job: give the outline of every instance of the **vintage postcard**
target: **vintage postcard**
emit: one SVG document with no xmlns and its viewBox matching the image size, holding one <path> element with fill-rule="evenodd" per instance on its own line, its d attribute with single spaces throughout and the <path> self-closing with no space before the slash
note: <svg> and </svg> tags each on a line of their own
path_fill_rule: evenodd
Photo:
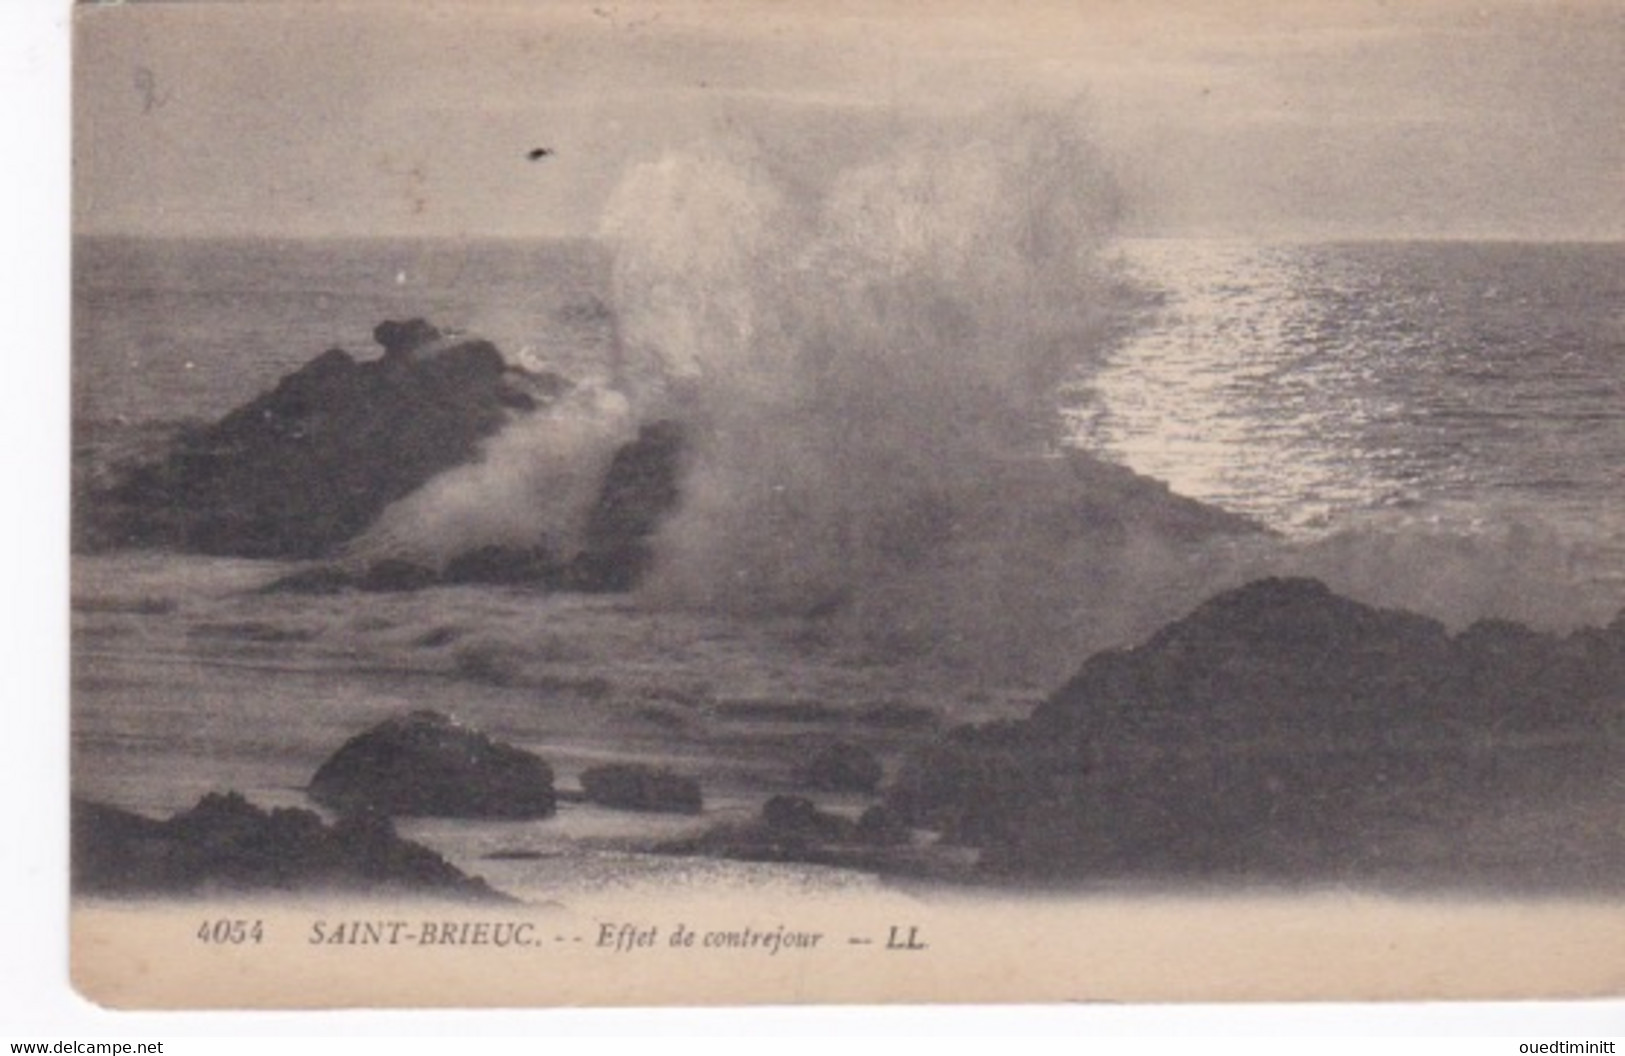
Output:
<svg viewBox="0 0 1625 1056">
<path fill-rule="evenodd" d="M 265 0 L 84 5 L 73 12 L 72 976 L 87 998 L 123 1009 L 1585 998 L 1625 995 L 1625 65 L 1625 14 L 1617 3 L 1097 0 L 1021 4 L 711 0 L 301 3 Z"/>
</svg>

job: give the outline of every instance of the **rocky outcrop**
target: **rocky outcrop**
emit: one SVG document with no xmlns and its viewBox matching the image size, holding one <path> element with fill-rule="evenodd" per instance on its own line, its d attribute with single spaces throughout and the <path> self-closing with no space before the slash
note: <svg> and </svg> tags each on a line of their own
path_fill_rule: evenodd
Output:
<svg viewBox="0 0 1625 1056">
<path fill-rule="evenodd" d="M 417 711 L 384 722 L 348 741 L 316 771 L 307 792 L 317 802 L 341 812 L 363 811 L 388 815 L 478 818 L 537 818 L 551 816 L 557 808 L 551 768 L 539 757 L 527 751 L 498 742 L 435 711 Z"/>
<path fill-rule="evenodd" d="M 652 560 L 651 540 L 664 517 L 677 507 L 686 450 L 686 433 L 680 423 L 667 420 L 642 425 L 636 438 L 615 452 L 587 524 L 584 549 L 571 562 L 566 581 L 571 589 L 593 592 L 630 591 L 644 575 Z"/>
<path fill-rule="evenodd" d="M 885 804 L 892 813 L 907 824 L 938 831 L 951 842 L 974 846 L 1005 843 L 1037 810 L 1066 799 L 1066 782 L 1089 774 L 1089 764 L 1083 753 L 1037 736 L 1031 724 L 1026 721 L 955 727 L 931 744 L 910 754 L 886 791 Z"/>
<path fill-rule="evenodd" d="M 1596 724 L 1625 688 L 1625 669 L 1609 650 L 1607 636 L 1591 632 L 1560 639 L 1505 621 L 1483 621 L 1453 637 L 1434 620 L 1399 611 L 1376 609 L 1339 596 L 1314 579 L 1265 579 L 1219 595 L 1134 649 L 1105 652 L 1094 657 L 1032 717 L 1040 732 L 1122 740 L 1142 729 L 1162 742 L 1229 743 L 1262 738 L 1301 743 L 1314 737 L 1356 745 L 1377 745 L 1409 730 L 1419 736 L 1453 725 L 1529 731 Z"/>
<path fill-rule="evenodd" d="M 665 769 L 640 764 L 618 763 L 588 768 L 579 777 L 585 801 L 612 808 L 645 812 L 696 814 L 701 812 L 703 804 L 701 787 L 696 779 Z"/>
<path fill-rule="evenodd" d="M 664 518 L 677 507 L 685 452 L 685 431 L 679 422 L 663 420 L 642 425 L 636 438 L 621 447 L 613 457 L 588 518 L 581 549 L 572 555 L 557 554 L 541 546 L 486 545 L 455 555 L 438 569 L 398 558 L 381 559 L 359 568 L 328 563 L 282 577 L 265 588 L 270 592 L 325 594 L 348 590 L 371 592 L 407 591 L 442 585 L 514 585 L 594 593 L 629 591 L 638 584 L 652 561 L 652 539 Z"/>
<path fill-rule="evenodd" d="M 333 348 L 281 379 L 277 386 L 211 424 L 187 427 L 171 438 L 162 456 L 106 467 L 87 457 L 76 462 L 74 546 L 82 550 L 153 547 L 254 558 L 327 559 L 365 530 L 389 506 L 445 471 L 478 459 L 482 444 L 515 417 L 540 411 L 571 387 L 563 377 L 512 367 L 489 341 L 443 333 L 423 319 L 381 322 L 373 334 L 384 355 L 366 362 Z M 584 543 L 575 553 L 556 554 L 539 547 L 490 545 L 452 556 L 435 568 L 391 557 L 361 568 L 334 564 L 296 573 L 273 584 L 272 590 L 312 593 L 409 590 L 441 584 L 521 584 L 591 592 L 631 590 L 651 561 L 651 537 L 677 503 L 685 453 L 685 430 L 675 421 L 655 421 L 615 452 L 587 518 Z"/>
<path fill-rule="evenodd" d="M 237 793 L 207 794 L 193 807 L 163 822 L 99 803 L 75 802 L 71 822 L 73 881 L 76 893 L 110 895 L 198 895 L 259 891 L 341 891 L 360 894 L 407 894 L 479 899 L 502 898 L 480 879 L 467 876 L 430 849 L 398 837 L 388 819 L 374 814 L 353 814 L 329 825 L 311 810 L 282 808 L 265 811 Z"/>
<path fill-rule="evenodd" d="M 323 556 L 364 529 L 382 510 L 442 471 L 475 458 L 482 441 L 496 432 L 513 414 L 532 410 L 563 390 L 563 380 L 510 367 L 489 341 L 444 335 L 422 319 L 380 324 L 374 335 L 386 351 L 380 359 L 360 362 L 342 349 L 329 350 L 285 377 L 275 387 L 212 424 L 184 431 L 163 460 L 139 466 L 84 504 L 79 541 L 90 546 L 157 546 L 225 556 L 304 558 Z"/>
<path fill-rule="evenodd" d="M 884 801 L 905 823 L 937 830 L 948 840 L 980 848 L 989 867 L 1025 874 L 1100 875 L 1127 871 L 1180 875 L 1324 876 L 1413 865 L 1424 857 L 1480 863 L 1510 875 L 1544 868 L 1514 847 L 1477 848 L 1463 841 L 1473 822 L 1563 786 L 1564 779 L 1597 780 L 1620 761 L 1613 734 L 1625 708 L 1625 621 L 1562 637 L 1495 620 L 1453 635 L 1434 620 L 1352 602 L 1311 579 L 1267 579 L 1221 594 L 1134 648 L 1099 653 L 1027 720 L 957 728 L 906 760 Z"/>
</svg>

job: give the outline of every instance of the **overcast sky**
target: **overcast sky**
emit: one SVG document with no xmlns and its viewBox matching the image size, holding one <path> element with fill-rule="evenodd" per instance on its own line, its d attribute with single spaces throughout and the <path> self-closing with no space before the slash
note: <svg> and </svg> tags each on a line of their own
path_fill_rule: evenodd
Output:
<svg viewBox="0 0 1625 1056">
<path fill-rule="evenodd" d="M 980 3 L 688 2 L 286 4 L 258 3 L 131 3 L 80 8 L 76 46 L 75 199 L 80 231 L 174 233 L 585 235 L 628 164 L 733 138 L 753 139 L 803 165 L 837 166 L 923 116 L 945 122 L 998 102 L 1075 107 L 1123 184 L 1131 234 L 1259 236 L 1464 236 L 1625 238 L 1625 2 L 1290 0 L 1245 3 L 1106 0 L 1000 6 Z M 526 158 L 535 146 L 555 152 L 538 162 Z"/>
</svg>

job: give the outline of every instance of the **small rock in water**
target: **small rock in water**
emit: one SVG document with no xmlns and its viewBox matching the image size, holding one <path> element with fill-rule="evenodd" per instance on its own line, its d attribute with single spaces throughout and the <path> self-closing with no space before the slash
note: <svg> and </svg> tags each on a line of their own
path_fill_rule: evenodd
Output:
<svg viewBox="0 0 1625 1056">
<path fill-rule="evenodd" d="M 858 821 L 857 834 L 861 842 L 881 846 L 898 846 L 908 844 L 912 838 L 911 828 L 895 813 L 883 805 L 876 805 L 866 809 Z"/>
<path fill-rule="evenodd" d="M 883 767 L 872 751 L 844 740 L 826 744 L 796 770 L 796 782 L 820 791 L 874 793 L 883 778 Z"/>
<path fill-rule="evenodd" d="M 702 794 L 698 780 L 664 769 L 638 764 L 610 764 L 588 769 L 581 774 L 580 780 L 586 800 L 604 806 L 635 811 L 698 814 L 702 809 Z"/>
<path fill-rule="evenodd" d="M 856 826 L 850 820 L 821 810 L 811 801 L 803 797 L 790 795 L 780 795 L 770 798 L 762 808 L 762 820 L 769 833 L 776 838 L 821 843 L 851 842 L 856 834 Z"/>
<path fill-rule="evenodd" d="M 551 768 L 536 754 L 496 741 L 437 712 L 422 710 L 389 720 L 348 741 L 316 771 L 308 790 L 315 801 L 339 811 L 370 810 L 390 815 L 480 818 L 538 818 L 552 815 L 557 808 Z"/>
</svg>

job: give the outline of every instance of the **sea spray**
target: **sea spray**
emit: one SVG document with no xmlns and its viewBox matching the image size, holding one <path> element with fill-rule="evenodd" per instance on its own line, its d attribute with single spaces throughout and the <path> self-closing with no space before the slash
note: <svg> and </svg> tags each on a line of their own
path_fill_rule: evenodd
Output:
<svg viewBox="0 0 1625 1056">
<path fill-rule="evenodd" d="M 607 208 L 602 234 L 614 252 L 615 303 L 629 385 L 694 426 L 696 450 L 680 509 L 660 534 L 658 567 L 644 594 L 653 601 L 751 613 L 801 613 L 827 621 L 884 657 L 926 656 L 946 664 L 1047 678 L 1088 649 L 1169 612 L 1171 586 L 1204 565 L 1185 553 L 1244 527 L 1239 519 L 1190 513 L 1192 505 L 1127 472 L 1110 472 L 1083 454 L 1058 455 L 1058 385 L 1105 355 L 1132 295 L 1107 261 L 1117 213 L 1116 189 L 1076 115 L 1003 112 L 975 121 L 908 131 L 878 157 L 826 172 L 821 182 L 782 178 L 750 151 L 673 154 L 632 170 Z"/>
<path fill-rule="evenodd" d="M 1057 387 L 1081 383 L 1108 357 L 1146 294 L 1117 271 L 1111 251 L 1118 197 L 1076 114 L 1002 112 L 971 122 L 903 130 L 888 144 L 835 153 L 821 167 L 789 173 L 770 143 L 716 143 L 633 166 L 607 206 L 600 236 L 612 258 L 614 351 L 602 365 L 606 383 L 518 421 L 488 444 L 481 462 L 449 473 L 390 509 L 354 549 L 437 564 L 479 544 L 541 545 L 568 561 L 609 458 L 645 421 L 678 418 L 692 441 L 679 509 L 662 527 L 642 601 L 737 615 L 804 617 L 820 636 L 889 662 L 905 658 L 964 677 L 1051 687 L 1094 649 L 1134 643 L 1219 590 L 1268 574 L 1311 574 L 1370 604 L 1407 607 L 1459 626 L 1485 615 L 1555 626 L 1607 621 L 1620 592 L 1587 588 L 1565 545 L 1535 526 L 1364 525 L 1307 539 L 1284 539 L 1063 444 Z"/>
<path fill-rule="evenodd" d="M 538 547 L 566 559 L 577 551 L 605 472 L 617 448 L 636 436 L 636 425 L 628 401 L 616 391 L 591 381 L 576 386 L 548 408 L 519 417 L 484 445 L 479 460 L 441 474 L 416 491 L 386 508 L 377 521 L 348 548 L 348 557 L 363 564 L 385 558 L 400 559 L 437 570 L 458 555 L 486 546 Z"/>
<path fill-rule="evenodd" d="M 1561 632 L 1606 624 L 1625 608 L 1625 536 L 1602 524 L 1582 528 L 1526 509 L 1476 507 L 1469 511 L 1436 504 L 1426 513 L 1372 513 L 1344 516 L 1325 532 L 1276 543 L 1252 561 L 1259 574 L 1308 575 L 1322 580 L 1337 592 L 1372 605 L 1404 609 L 1433 617 L 1456 631 L 1482 619 L 1510 619 L 1541 630 Z"/>
<path fill-rule="evenodd" d="M 446 473 L 390 507 L 348 551 L 359 562 L 395 557 L 435 569 L 479 546 L 542 547 L 564 563 L 575 557 L 607 463 L 644 421 L 675 418 L 690 436 L 680 506 L 661 528 L 642 600 L 741 616 L 804 616 L 829 639 L 887 662 L 906 659 L 969 676 L 1041 686 L 1065 674 L 1081 655 L 1151 628 L 1233 578 L 1230 539 L 1253 531 L 1245 520 L 1175 497 L 1160 485 L 1077 452 L 1060 452 L 1059 386 L 1102 360 L 1138 295 L 1111 263 L 1118 195 L 1076 112 L 1026 113 L 1006 109 L 969 122 L 925 124 L 822 165 L 786 173 L 783 153 L 759 142 L 722 144 L 633 166 L 607 206 L 601 236 L 613 259 L 614 353 L 602 364 L 603 380 L 516 420 L 484 446 L 479 461 Z"/>
</svg>

